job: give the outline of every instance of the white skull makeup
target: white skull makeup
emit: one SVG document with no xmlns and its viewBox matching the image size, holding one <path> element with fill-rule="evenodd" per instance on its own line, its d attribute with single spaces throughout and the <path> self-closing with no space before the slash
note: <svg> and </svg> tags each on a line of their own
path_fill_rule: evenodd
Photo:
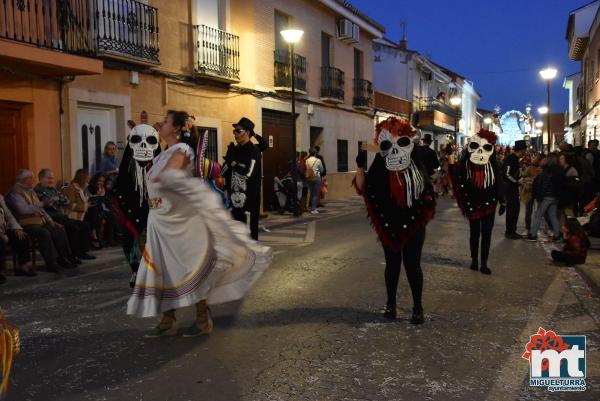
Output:
<svg viewBox="0 0 600 401">
<path fill-rule="evenodd" d="M 395 137 L 388 130 L 382 130 L 379 135 L 378 139 L 378 143 L 380 150 L 380 154 L 385 160 L 387 169 L 391 171 L 402 171 L 409 167 L 411 163 L 411 154 L 414 147 L 414 144 L 410 137 L 404 136 Z"/>
<path fill-rule="evenodd" d="M 133 151 L 133 157 L 136 161 L 143 162 L 151 161 L 154 157 L 154 153 L 159 145 L 159 140 L 157 131 L 152 126 L 145 124 L 139 124 L 132 129 L 128 138 L 129 142 L 129 145 Z"/>
<path fill-rule="evenodd" d="M 473 135 L 470 139 L 468 147 L 468 151 L 470 154 L 470 161 L 475 164 L 480 165 L 484 165 L 488 163 L 490 158 L 493 153 L 494 149 L 494 145 L 490 143 L 487 139 L 483 138 L 478 135 Z"/>
</svg>

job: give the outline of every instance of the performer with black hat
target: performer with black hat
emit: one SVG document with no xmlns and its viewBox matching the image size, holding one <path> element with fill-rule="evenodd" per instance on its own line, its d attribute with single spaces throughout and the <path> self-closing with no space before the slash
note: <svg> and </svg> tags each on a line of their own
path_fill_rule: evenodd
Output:
<svg viewBox="0 0 600 401">
<path fill-rule="evenodd" d="M 520 158 L 522 158 L 527 148 L 526 140 L 516 140 L 513 151 L 504 161 L 503 170 L 503 175 L 505 183 L 506 207 L 506 226 L 505 237 L 509 239 L 521 239 L 522 237 L 517 232 L 517 224 L 520 211 L 519 188 L 521 180 Z"/>
<path fill-rule="evenodd" d="M 231 143 L 228 147 L 224 162 L 231 171 L 227 178 L 228 195 L 232 208 L 233 219 L 243 222 L 247 221 L 247 211 L 250 215 L 250 229 L 252 238 L 258 241 L 258 224 L 260 209 L 261 171 L 261 151 L 266 147 L 264 142 L 254 131 L 254 123 L 246 117 L 242 117 L 239 122 L 233 125 L 236 144 Z M 254 145 L 251 141 L 252 136 L 257 137 L 258 146 Z"/>
<path fill-rule="evenodd" d="M 495 133 L 482 128 L 477 134 L 470 137 L 467 150 L 459 162 L 450 166 L 450 175 L 452 183 L 454 196 L 463 215 L 469 220 L 470 238 L 471 270 L 478 270 L 484 274 L 492 274 L 487 263 L 490 249 L 492 232 L 494 226 L 495 214 L 498 203 L 500 203 L 499 216 L 505 212 L 505 205 L 502 179 L 496 158 L 495 145 L 497 141 L 497 137 Z M 479 246 L 481 238 L 481 265 L 479 265 Z"/>
</svg>

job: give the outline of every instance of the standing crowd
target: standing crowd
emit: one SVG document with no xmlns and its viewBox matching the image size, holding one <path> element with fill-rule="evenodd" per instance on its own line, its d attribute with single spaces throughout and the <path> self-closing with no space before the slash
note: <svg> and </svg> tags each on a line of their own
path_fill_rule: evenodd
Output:
<svg viewBox="0 0 600 401">
<path fill-rule="evenodd" d="M 595 139 L 589 141 L 586 148 L 561 141 L 557 151 L 546 153 L 536 152 L 529 148 L 525 141 L 516 141 L 514 147 L 495 145 L 495 157 L 503 178 L 503 195 L 506 200 L 505 238 L 514 240 L 539 241 L 538 235 L 542 229 L 542 224 L 546 225 L 549 240 L 563 245 L 561 249 L 552 252 L 553 260 L 570 265 L 585 263 L 589 243 L 588 235 L 600 236 L 600 216 L 597 212 L 600 193 L 600 152 L 598 148 L 599 141 Z M 431 139 L 425 135 L 421 149 L 429 149 L 432 153 L 427 157 L 433 160 L 427 169 L 431 176 L 438 196 L 453 195 L 449 169 L 466 153 L 467 149 L 460 150 L 453 144 L 446 144 L 439 153 L 439 161 L 430 147 Z M 517 228 L 522 204 L 524 210 L 525 229 L 519 232 Z"/>
</svg>

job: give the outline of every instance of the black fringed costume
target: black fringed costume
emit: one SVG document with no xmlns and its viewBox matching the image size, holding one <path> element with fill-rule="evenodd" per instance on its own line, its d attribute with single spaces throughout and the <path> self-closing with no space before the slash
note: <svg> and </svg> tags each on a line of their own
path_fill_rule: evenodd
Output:
<svg viewBox="0 0 600 401">
<path fill-rule="evenodd" d="M 387 294 L 386 317 L 396 318 L 396 294 L 402 261 L 403 261 L 413 298 L 413 323 L 423 323 L 422 295 L 423 277 L 420 262 L 422 249 L 425 239 L 426 225 L 435 216 L 435 200 L 432 186 L 426 173 L 419 168 L 420 164 L 413 159 L 415 152 L 410 153 L 410 160 L 403 159 L 402 163 L 409 163 L 404 169 L 390 170 L 385 162 L 388 155 L 397 154 L 400 148 L 394 144 L 394 149 L 387 151 L 379 138 L 380 152 L 376 156 L 365 177 L 365 182 L 362 188 L 357 188 L 357 192 L 363 196 L 370 220 L 384 249 L 386 263 L 385 278 Z M 377 126 L 378 138 L 381 131 L 385 130 L 391 141 L 400 143 L 400 136 L 412 137 L 414 133 L 408 124 L 392 117 Z M 412 151 L 412 146 L 404 146 L 401 151 L 408 152 Z M 389 137 L 390 131 L 394 137 Z"/>
<path fill-rule="evenodd" d="M 469 221 L 470 229 L 470 251 L 472 262 L 471 269 L 479 270 L 479 243 L 481 238 L 481 273 L 491 274 L 487 264 L 491 242 L 491 237 L 495 219 L 495 214 L 498 203 L 504 204 L 503 182 L 501 173 L 498 167 L 494 152 L 490 157 L 487 163 L 482 165 L 471 162 L 470 153 L 466 152 L 457 165 L 451 166 L 450 175 L 453 187 L 453 192 L 462 213 Z M 484 134 L 492 145 L 496 145 L 495 135 Z"/>
<path fill-rule="evenodd" d="M 133 152 L 128 143 L 121 161 L 117 178 L 114 186 L 112 203 L 120 223 L 124 227 L 122 244 L 123 250 L 133 273 L 137 272 L 141 256 L 141 251 L 145 242 L 145 232 L 149 210 L 147 195 L 145 189 L 141 193 L 138 187 L 139 183 L 135 176 L 136 172 L 136 162 L 141 167 L 147 171 L 152 166 L 152 161 L 146 162 L 142 162 L 136 161 L 133 157 Z M 160 152 L 160 145 L 154 154 L 155 158 Z"/>
</svg>

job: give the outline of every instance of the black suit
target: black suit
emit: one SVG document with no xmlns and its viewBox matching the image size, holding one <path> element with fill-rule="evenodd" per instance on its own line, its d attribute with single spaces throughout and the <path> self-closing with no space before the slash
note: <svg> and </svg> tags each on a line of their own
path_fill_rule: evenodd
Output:
<svg viewBox="0 0 600 401">
<path fill-rule="evenodd" d="M 516 234 L 517 226 L 520 210 L 519 183 L 521 179 L 521 173 L 519 159 L 513 152 L 504 160 L 503 171 L 503 176 L 505 181 L 506 211 L 506 234 Z"/>
</svg>

